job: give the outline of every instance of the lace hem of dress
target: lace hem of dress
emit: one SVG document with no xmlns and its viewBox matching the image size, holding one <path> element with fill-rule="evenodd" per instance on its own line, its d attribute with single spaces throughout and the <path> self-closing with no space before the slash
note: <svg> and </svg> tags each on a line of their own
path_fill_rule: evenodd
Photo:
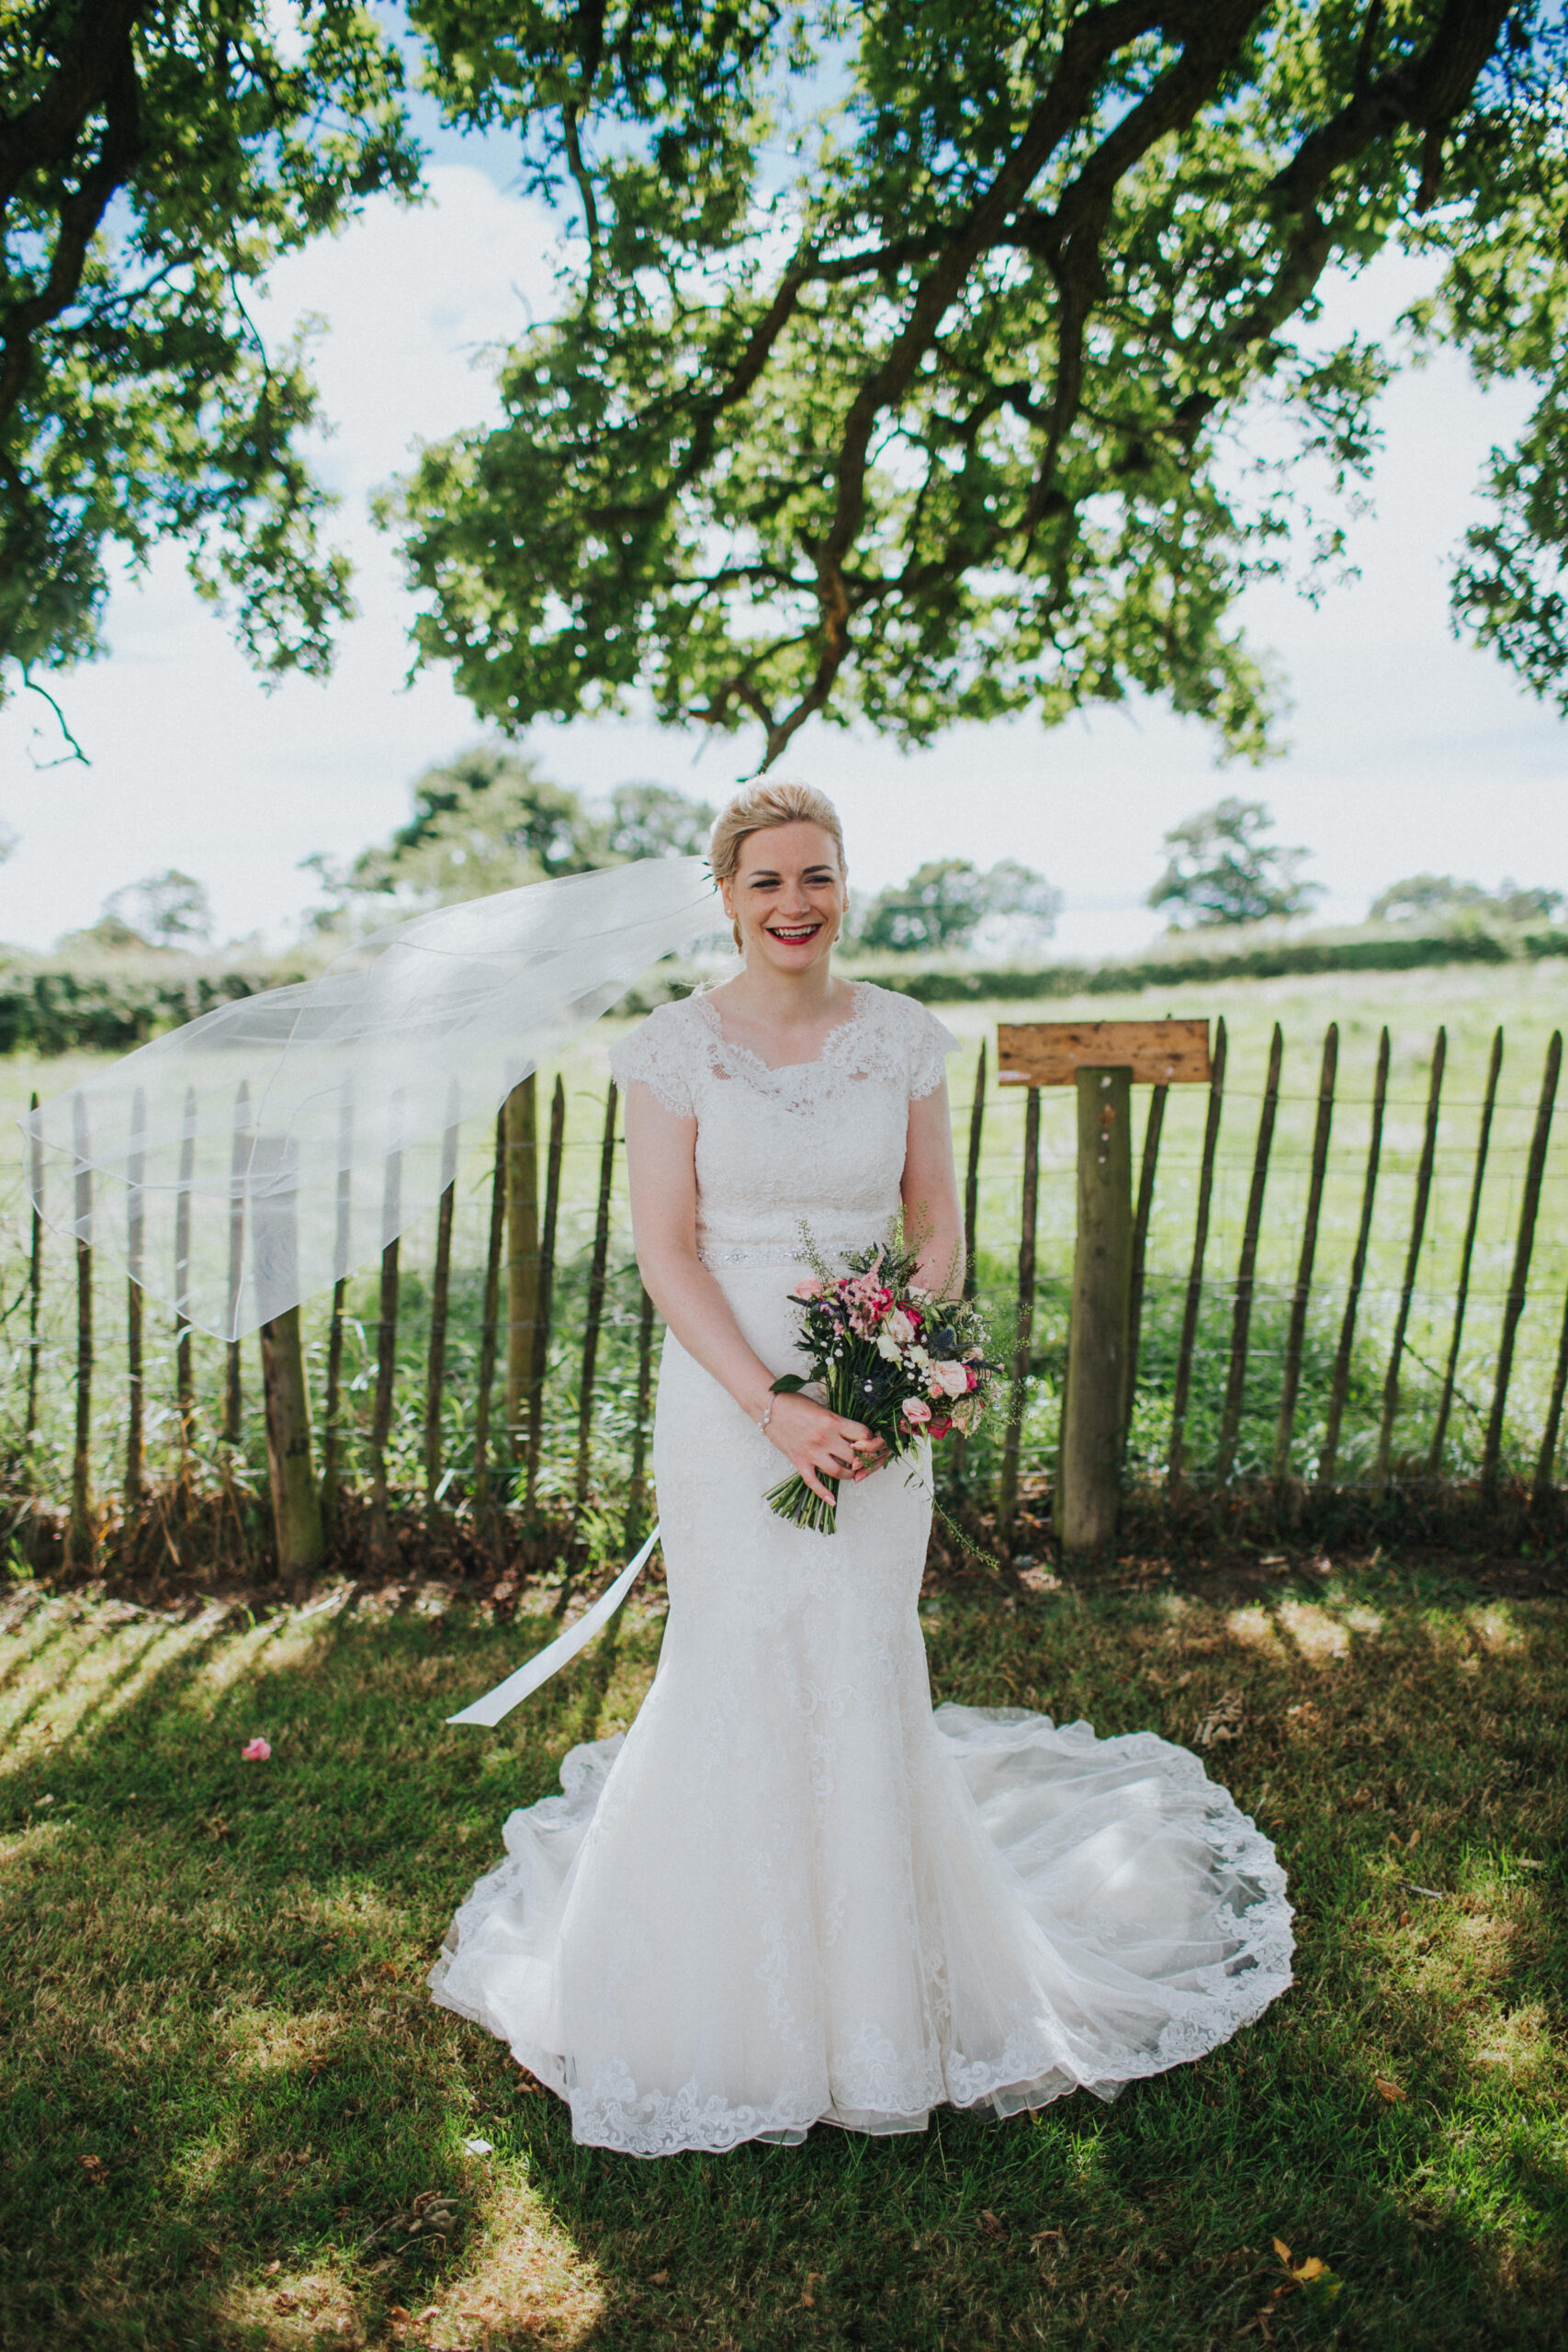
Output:
<svg viewBox="0 0 1568 2352">
<path fill-rule="evenodd" d="M 576 2141 L 649 2159 L 686 2152 L 724 2154 L 753 2139 L 795 2146 L 819 2122 L 878 2136 L 924 2130 L 939 2104 L 1010 2117 L 1081 2090 L 1109 2103 L 1125 2086 L 1201 2058 L 1259 2017 L 1292 1983 L 1293 1941 L 1285 1875 L 1269 1840 L 1190 1753 L 1145 1732 L 1098 1742 L 1089 1724 L 1059 1726 L 1058 1736 L 1077 1747 L 1146 1763 L 1167 1783 L 1204 1792 L 1202 1843 L 1253 1898 L 1235 1917 L 1228 1956 L 1192 1971 L 1181 1989 L 1164 1987 L 1170 2009 L 1153 2043 L 1076 2055 L 1059 2019 L 1038 2014 L 1018 2019 L 1000 2050 L 982 2061 L 930 2042 L 901 2054 L 884 2043 L 854 2050 L 833 2096 L 819 2077 L 788 2080 L 766 2106 L 702 2097 L 694 2082 L 671 2092 L 639 2090 L 629 2067 L 619 2062 L 590 2083 L 570 2082 L 559 2053 L 505 2035 L 515 2059 L 570 2104 Z M 981 1745 L 1004 1742 L 1018 1726 L 1053 1727 L 1049 1719 L 1022 1709 L 946 1709 L 936 1719 L 964 1717 L 967 1738 Z M 478 1885 L 457 1916 L 456 1940 L 528 1872 L 511 1860 Z M 451 1935 L 427 1980 L 436 2002 L 497 2032 L 499 2021 L 453 1996 L 445 1984 L 457 1951 Z M 572 1750 L 563 1769 L 576 1765 L 575 1795 L 546 1804 L 581 1805 L 604 1773 L 594 1748 Z"/>
</svg>

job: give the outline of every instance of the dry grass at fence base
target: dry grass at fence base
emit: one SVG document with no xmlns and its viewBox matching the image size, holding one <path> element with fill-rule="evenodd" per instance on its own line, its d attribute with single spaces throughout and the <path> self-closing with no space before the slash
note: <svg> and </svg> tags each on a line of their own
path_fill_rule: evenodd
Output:
<svg viewBox="0 0 1568 2352">
<path fill-rule="evenodd" d="M 17 2352 L 243 2352 L 310 2346 L 660 2348 L 1113 2346 L 1168 2352 L 1245 2344 L 1545 2347 L 1557 2342 L 1568 2261 L 1568 2066 L 1565 2062 L 1568 1601 L 1541 1561 L 1466 1577 L 1460 1563 L 1236 1547 L 1205 1566 L 1132 1550 L 1091 1577 L 1017 1555 L 1004 1584 L 935 1560 L 923 1612 L 938 1697 L 1020 1704 L 1192 1742 L 1280 1844 L 1299 1907 L 1298 1984 L 1260 2023 L 1200 2064 L 1133 2087 L 1110 2109 L 1081 2098 L 1001 2125 L 944 2111 L 925 2135 L 872 2142 L 818 2130 L 806 2145 L 643 2165 L 574 2146 L 564 2113 L 486 2036 L 430 2006 L 423 1980 L 454 1902 L 497 1857 L 502 1814 L 547 1792 L 566 1747 L 629 1722 L 653 1672 L 660 1632 L 657 1591 L 493 1736 L 440 1721 L 552 1631 L 550 1594 L 523 1589 L 494 1602 L 433 1577 L 328 1584 L 302 1607 L 193 1599 L 176 1610 L 32 1584 L 0 1611 L 0 1699 L 9 1727 L 0 1796 L 7 2147 L 0 2338 Z M 269 1763 L 239 1760 L 258 1731 L 273 1743 Z"/>
</svg>

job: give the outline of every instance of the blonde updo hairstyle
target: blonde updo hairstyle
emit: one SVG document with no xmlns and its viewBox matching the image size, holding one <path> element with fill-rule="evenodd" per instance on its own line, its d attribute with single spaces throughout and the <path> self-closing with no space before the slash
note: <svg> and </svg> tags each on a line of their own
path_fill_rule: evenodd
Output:
<svg viewBox="0 0 1568 2352">
<path fill-rule="evenodd" d="M 833 803 L 819 790 L 800 781 L 773 780 L 751 782 L 735 794 L 717 816 L 710 839 L 709 864 L 716 881 L 731 880 L 737 872 L 742 842 L 754 831 L 795 822 L 813 823 L 828 832 L 835 843 L 841 876 L 847 874 L 841 823 Z M 738 950 L 743 945 L 739 922 L 732 921 L 732 933 Z"/>
</svg>

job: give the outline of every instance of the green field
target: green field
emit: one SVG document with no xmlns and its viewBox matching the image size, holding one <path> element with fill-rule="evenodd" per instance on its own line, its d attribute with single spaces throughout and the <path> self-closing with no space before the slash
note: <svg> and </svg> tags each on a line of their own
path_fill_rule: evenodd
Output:
<svg viewBox="0 0 1568 2352">
<path fill-rule="evenodd" d="M 1189 1449 L 1195 1477 L 1210 1456 L 1229 1341 L 1232 1289 L 1272 1024 L 1285 1035 L 1282 1094 L 1264 1215 L 1239 1474 L 1266 1465 L 1271 1451 L 1288 1292 L 1294 1278 L 1324 1027 L 1333 1019 L 1341 1031 L 1338 1096 L 1292 1468 L 1313 1475 L 1359 1209 L 1378 1030 L 1386 1021 L 1393 1045 L 1383 1159 L 1339 1475 L 1361 1476 L 1370 1464 L 1408 1233 L 1434 1034 L 1444 1023 L 1449 1051 L 1435 1176 L 1404 1363 L 1394 1454 L 1416 1465 L 1424 1455 L 1449 1338 L 1487 1056 L 1495 1028 L 1505 1027 L 1506 1051 L 1446 1464 L 1462 1475 L 1479 1460 L 1545 1047 L 1568 999 L 1561 964 L 1533 964 L 1208 986 L 1201 1002 L 1151 994 L 1052 1001 L 1051 1018 L 1208 1014 L 1227 1021 L 1230 1057 Z M 1170 1383 L 1190 1256 L 1204 1089 L 1173 1089 L 1167 1116 L 1151 1231 L 1140 1393 L 1131 1455 L 1134 1474 L 1158 1476 L 1168 1434 Z M 609 1044 L 623 1024 L 604 1021 L 562 1067 L 569 1103 L 559 1321 L 550 1378 L 545 1499 L 566 1489 L 577 1418 L 576 1369 Z M 1039 1306 L 1025 1435 L 1025 1473 L 1043 1471 L 1054 1453 L 1074 1219 L 1074 1105 L 1070 1089 L 1043 1097 Z M 1568 1100 L 1558 1110 L 1510 1399 L 1504 1463 L 1528 1472 L 1539 1448 L 1568 1288 Z M 446 1442 L 458 1498 L 468 1453 L 489 1185 L 489 1138 L 475 1135 L 460 1168 Z M 983 1285 L 1004 1339 L 1015 1287 L 1024 1090 L 992 1090 L 986 1124 L 978 1229 Z M 636 1288 L 621 1170 L 616 1172 L 611 1299 L 595 1437 L 596 1489 L 612 1502 L 624 1480 Z M 62 1244 L 47 1249 L 39 1489 L 61 1498 L 68 1476 L 74 1357 L 74 1271 Z M 26 1321 L 20 1143 L 8 1121 L 0 1170 L 0 1329 L 10 1363 L 0 1442 L 15 1461 Z M 418 1479 L 428 1266 L 434 1233 L 407 1240 L 393 1480 L 412 1492 Z M 123 1282 L 102 1258 L 96 1283 L 99 1360 L 95 1411 L 96 1476 L 112 1488 L 123 1420 Z M 964 1149 L 976 1051 L 998 1019 L 1038 1017 L 1040 1006 L 991 1003 L 946 1010 L 966 1049 L 950 1063 L 956 1137 Z M 173 1336 L 167 1314 L 153 1310 L 148 1338 L 152 1460 L 174 1458 Z M 32 1090 L 57 1091 L 92 1064 L 86 1057 L 39 1063 L 21 1055 L 0 1063 L 0 1107 L 14 1117 Z M 365 1412 L 374 1342 L 375 1287 L 368 1276 L 354 1285 L 350 1363 L 356 1409 Z M 198 1463 L 214 1464 L 223 1351 L 197 1340 Z M 262 1464 L 254 1370 L 244 1449 L 227 1475 L 254 1490 Z M 318 1365 L 325 1339 L 323 1301 L 308 1318 Z M 983 1481 L 990 1469 L 990 1439 L 976 1449 L 971 1469 Z"/>
<path fill-rule="evenodd" d="M 1279 1845 L 1298 1909 L 1297 1983 L 1259 2024 L 1201 2064 L 1132 2087 L 1110 2108 L 1081 2097 L 999 2125 L 944 2111 L 925 2135 L 869 2141 L 819 2129 L 804 2146 L 644 2163 L 575 2147 L 562 2107 L 521 2081 L 502 2046 L 429 2004 L 423 1981 L 454 1905 L 497 1856 L 502 1816 L 551 1789 L 565 1747 L 630 1720 L 658 1654 L 656 1594 L 492 1736 L 440 1721 L 537 1645 L 538 1615 L 506 1622 L 438 1584 L 322 1594 L 325 1605 L 258 1617 L 220 1605 L 159 1613 L 90 1596 L 18 1594 L 0 1629 L 4 2147 L 0 2338 L 12 2352 L 324 2352 L 328 2346 L 734 2352 L 944 2352 L 1014 2346 L 1188 2352 L 1252 2345 L 1542 2352 L 1560 2343 L 1568 2278 L 1568 2085 L 1562 1998 L 1568 1970 L 1567 1602 L 1362 1559 L 1249 1581 L 1100 1578 L 1008 1602 L 948 1594 L 924 1608 L 938 1697 L 1022 1704 L 1196 1743 Z M 267 1764 L 239 1757 L 258 1732 L 273 1744 Z"/>
</svg>

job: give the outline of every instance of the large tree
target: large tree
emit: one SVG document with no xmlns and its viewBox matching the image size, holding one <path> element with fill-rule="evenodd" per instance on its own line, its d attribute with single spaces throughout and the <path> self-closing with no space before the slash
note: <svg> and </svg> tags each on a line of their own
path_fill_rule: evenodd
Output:
<svg viewBox="0 0 1568 2352">
<path fill-rule="evenodd" d="M 1289 919 L 1307 912 L 1325 887 L 1302 878 L 1301 870 L 1311 854 L 1304 848 L 1284 846 L 1268 839 L 1273 824 L 1265 805 L 1229 797 L 1168 830 L 1164 838 L 1168 855 L 1166 872 L 1147 894 L 1145 904 L 1169 908 L 1171 926 L 1211 927 L 1242 925 L 1271 919 Z"/>
<path fill-rule="evenodd" d="M 324 669 L 333 624 L 349 608 L 346 564 L 321 541 L 324 496 L 300 452 L 315 398 L 299 347 L 267 351 L 247 310 L 247 297 L 275 259 L 344 221 L 373 190 L 414 187 L 419 162 L 402 115 L 399 51 L 359 0 L 7 0 L 0 16 L 0 676 L 63 668 L 97 650 L 112 550 L 137 565 L 166 537 L 185 542 L 201 592 L 232 598 L 237 636 L 265 671 Z"/>
<path fill-rule="evenodd" d="M 412 785 L 412 814 L 384 843 L 369 846 L 344 867 L 320 853 L 303 862 L 315 874 L 329 903 L 313 920 L 326 932 L 388 916 L 377 900 L 393 897 L 407 909 L 451 903 L 537 881 L 645 857 L 701 853 L 705 847 L 715 810 L 656 782 L 636 781 L 615 786 L 603 804 L 586 803 L 577 793 L 545 775 L 532 757 L 482 744 L 423 772 Z"/>
<path fill-rule="evenodd" d="M 1481 370 L 1535 377 L 1542 403 L 1518 450 L 1495 461 L 1495 519 L 1472 533 L 1455 582 L 1456 612 L 1542 691 L 1563 692 L 1568 279 L 1561 110 L 1568 40 L 1558 0 L 811 0 L 793 8 L 764 0 L 411 0 L 453 119 L 516 129 L 533 187 L 576 208 L 581 232 L 557 316 L 520 342 L 502 366 L 503 421 L 427 449 L 400 500 L 424 658 L 450 662 L 475 707 L 504 729 L 650 696 L 661 718 L 759 728 L 763 765 L 818 712 L 927 741 L 948 721 L 1030 709 L 1050 722 L 1091 701 L 1162 692 L 1241 752 L 1263 747 L 1270 694 L 1231 616 L 1250 579 L 1340 558 L 1345 492 L 1370 468 L 1390 349 L 1355 336 L 1323 348 L 1317 311 L 1327 277 L 1393 246 L 1430 258 L 1433 292 L 1413 317 L 1417 337 L 1460 342 Z"/>
</svg>

